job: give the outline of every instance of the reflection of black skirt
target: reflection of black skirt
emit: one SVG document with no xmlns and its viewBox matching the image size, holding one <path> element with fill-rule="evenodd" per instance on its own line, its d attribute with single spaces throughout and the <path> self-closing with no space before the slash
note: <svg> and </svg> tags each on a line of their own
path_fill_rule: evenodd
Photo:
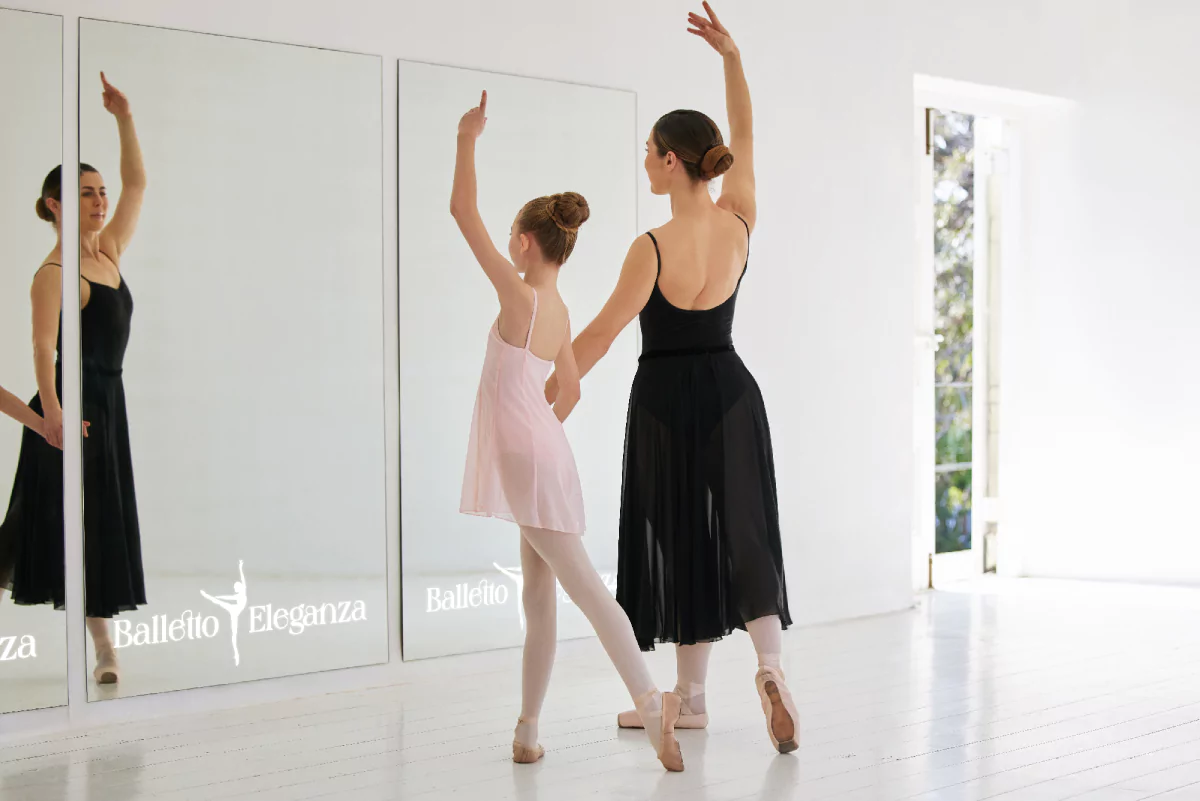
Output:
<svg viewBox="0 0 1200 801">
<path fill-rule="evenodd" d="M 617 598 L 632 622 L 640 647 L 649 651 L 656 642 L 691 644 L 716 640 L 760 617 L 778 614 L 785 629 L 791 622 L 786 595 L 771 441 L 765 408 L 758 386 L 736 352 L 728 351 L 643 356 L 632 386 L 627 423 L 620 529 Z"/>
<path fill-rule="evenodd" d="M 83 448 L 85 559 L 87 614 L 94 617 L 110 617 L 119 612 L 132 610 L 146 602 L 130 443 L 124 390 L 120 373 L 84 365 L 82 415 L 90 424 Z"/>
<path fill-rule="evenodd" d="M 0 586 L 11 589 L 14 603 L 25 605 L 53 603 L 59 610 L 65 607 L 63 524 L 63 453 L 34 431 L 24 428 L 8 511 L 0 529 Z M 35 395 L 28 406 L 39 415 L 43 414 L 40 396 Z"/>
<path fill-rule="evenodd" d="M 86 616 L 106 618 L 146 603 L 124 393 L 119 372 L 107 372 L 84 367 L 82 416 L 90 425 L 83 446 L 85 600 Z M 9 509 L 0 530 L 0 581 L 11 588 L 14 603 L 26 605 L 52 603 L 60 610 L 65 604 L 63 534 L 62 452 L 48 444 L 40 435 L 25 429 Z M 39 414 L 43 412 L 37 396 L 29 405 Z"/>
</svg>

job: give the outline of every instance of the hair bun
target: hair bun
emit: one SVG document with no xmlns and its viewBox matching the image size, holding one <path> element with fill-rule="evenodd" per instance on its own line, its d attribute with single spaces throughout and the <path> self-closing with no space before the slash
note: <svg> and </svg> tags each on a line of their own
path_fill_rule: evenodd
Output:
<svg viewBox="0 0 1200 801">
<path fill-rule="evenodd" d="M 36 202 L 35 207 L 35 211 L 40 220 L 47 222 L 55 223 L 55 217 L 53 213 L 48 207 L 45 201 L 45 198 L 39 197 Z"/>
<path fill-rule="evenodd" d="M 576 231 L 590 218 L 590 210 L 586 199 L 575 191 L 550 195 L 549 213 L 551 218 L 558 227 L 568 232 Z"/>
<path fill-rule="evenodd" d="M 716 144 L 708 149 L 703 156 L 700 163 L 701 179 L 710 180 L 728 171 L 733 166 L 734 158 L 728 147 L 723 144 Z"/>
</svg>

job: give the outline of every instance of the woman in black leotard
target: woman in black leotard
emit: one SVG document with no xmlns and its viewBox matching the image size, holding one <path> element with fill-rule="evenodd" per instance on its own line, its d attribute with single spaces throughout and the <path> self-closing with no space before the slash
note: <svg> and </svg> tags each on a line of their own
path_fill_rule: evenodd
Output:
<svg viewBox="0 0 1200 801">
<path fill-rule="evenodd" d="M 739 628 L 748 630 L 760 657 L 756 682 L 772 743 L 783 753 L 797 748 L 797 714 L 780 667 L 781 631 L 789 625 L 771 441 L 765 409 L 757 384 L 733 348 L 732 329 L 737 292 L 748 263 L 749 236 L 756 219 L 750 98 L 737 47 L 706 3 L 707 18 L 690 14 L 691 32 L 705 39 L 723 57 L 731 138 L 727 148 L 713 120 L 696 111 L 674 111 L 659 119 L 647 144 L 646 168 L 653 193 L 671 196 L 672 221 L 633 242 L 613 295 L 598 316 L 574 341 L 575 358 L 583 375 L 593 367 L 635 315 L 639 315 L 644 347 L 631 391 L 627 424 L 619 544 L 618 601 L 623 605 L 644 650 L 662 641 L 677 644 L 678 687 L 685 706 L 677 727 L 706 727 L 704 686 L 711 643 Z M 724 173 L 722 192 L 715 204 L 708 190 L 708 181 Z M 621 726 L 638 727 L 637 714 L 621 713 Z M 546 391 L 551 398 L 557 391 L 553 377 Z"/>
<path fill-rule="evenodd" d="M 119 671 L 110 631 L 111 616 L 146 603 L 131 456 L 121 371 L 134 303 L 119 269 L 120 260 L 135 231 L 147 182 L 128 100 L 101 75 L 104 106 L 117 120 L 121 149 L 122 192 L 112 219 L 108 221 L 108 199 L 102 176 L 90 165 L 80 164 L 80 296 L 82 416 L 89 424 L 83 450 L 86 616 L 98 657 L 94 675 L 99 683 L 116 683 Z M 8 512 L 0 529 L 0 583 L 10 587 L 15 604 L 65 604 L 63 551 L 62 468 L 63 424 L 61 402 L 61 271 L 62 171 L 58 166 L 46 177 L 36 209 L 39 217 L 53 224 L 60 233 L 59 242 L 35 275 L 32 289 L 35 369 L 39 391 L 29 406 L 44 417 L 43 437 L 30 430 L 25 431 Z"/>
</svg>

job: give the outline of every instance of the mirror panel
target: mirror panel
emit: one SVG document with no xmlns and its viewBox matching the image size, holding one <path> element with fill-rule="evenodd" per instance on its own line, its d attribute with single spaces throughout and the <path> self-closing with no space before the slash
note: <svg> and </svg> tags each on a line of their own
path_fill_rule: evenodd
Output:
<svg viewBox="0 0 1200 801">
<path fill-rule="evenodd" d="M 594 317 L 612 291 L 627 249 L 637 233 L 636 187 L 639 164 L 634 93 L 401 61 L 398 74 L 399 126 L 398 168 L 401 437 L 401 523 L 405 660 L 519 645 L 524 641 L 518 531 L 513 523 L 461 515 L 459 507 L 468 437 L 488 332 L 500 309 L 495 294 L 448 212 L 454 166 L 458 120 L 488 90 L 488 123 L 477 149 L 480 212 L 499 250 L 506 253 L 510 224 L 528 200 L 554 192 L 577 191 L 587 198 L 591 213 L 558 283 L 577 333 Z M 614 593 L 624 424 L 624 410 L 636 362 L 636 326 L 630 326 L 584 383 L 583 398 L 566 425 L 583 487 L 588 532 L 584 539 L 594 564 Z M 559 589 L 559 638 L 591 636 L 593 629 Z"/>
<path fill-rule="evenodd" d="M 0 476 L 7 501 L 0 534 L 0 713 L 64 705 L 67 701 L 66 630 L 63 548 L 63 462 L 61 429 L 47 437 L 41 388 L 52 395 L 49 412 L 52 422 L 60 405 L 56 380 L 58 319 L 61 308 L 61 259 L 53 213 L 37 203 L 47 176 L 62 159 L 62 17 L 0 8 L 0 74 L 7 76 L 0 91 L 0 241 L 4 244 L 0 289 L 0 383 L 4 416 L 0 418 Z M 34 353 L 34 306 L 37 305 L 41 347 Z"/>
<path fill-rule="evenodd" d="M 388 658 L 383 381 L 381 58 L 142 26 L 80 20 L 80 153 L 93 168 L 81 191 L 81 291 L 83 415 L 91 423 L 84 444 L 84 518 L 91 699 L 135 695 L 384 662 Z"/>
</svg>

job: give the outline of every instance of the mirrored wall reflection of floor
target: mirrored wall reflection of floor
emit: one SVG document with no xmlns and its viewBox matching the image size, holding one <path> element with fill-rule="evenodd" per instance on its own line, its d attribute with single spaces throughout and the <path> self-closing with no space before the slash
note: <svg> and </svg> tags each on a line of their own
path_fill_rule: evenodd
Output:
<svg viewBox="0 0 1200 801">
<path fill-rule="evenodd" d="M 0 714 L 17 710 L 39 709 L 67 704 L 65 611 L 57 611 L 51 606 L 15 606 L 6 594 L 0 606 Z"/>
<path fill-rule="evenodd" d="M 516 650 L 425 660 L 404 666 L 400 686 L 1 743 L 0 796 L 6 799 L 254 799 L 264 801 L 323 799 L 628 799 L 900 801 L 1016 801 L 1200 799 L 1200 591 L 1029 581 L 989 581 L 974 587 L 932 594 L 911 612 L 793 631 L 785 636 L 785 657 L 803 718 L 801 749 L 785 758 L 771 752 L 753 688 L 754 658 L 744 635 L 718 646 L 709 679 L 711 726 L 707 732 L 680 732 L 688 771 L 665 776 L 639 733 L 615 730 L 614 714 L 628 703 L 596 640 L 564 642 L 542 721 L 546 758 L 539 766 L 514 766 L 509 760 L 510 731 L 518 710 L 520 653 Z M 672 680 L 671 652 L 662 648 L 651 658 L 655 675 L 664 685 Z"/>
</svg>

